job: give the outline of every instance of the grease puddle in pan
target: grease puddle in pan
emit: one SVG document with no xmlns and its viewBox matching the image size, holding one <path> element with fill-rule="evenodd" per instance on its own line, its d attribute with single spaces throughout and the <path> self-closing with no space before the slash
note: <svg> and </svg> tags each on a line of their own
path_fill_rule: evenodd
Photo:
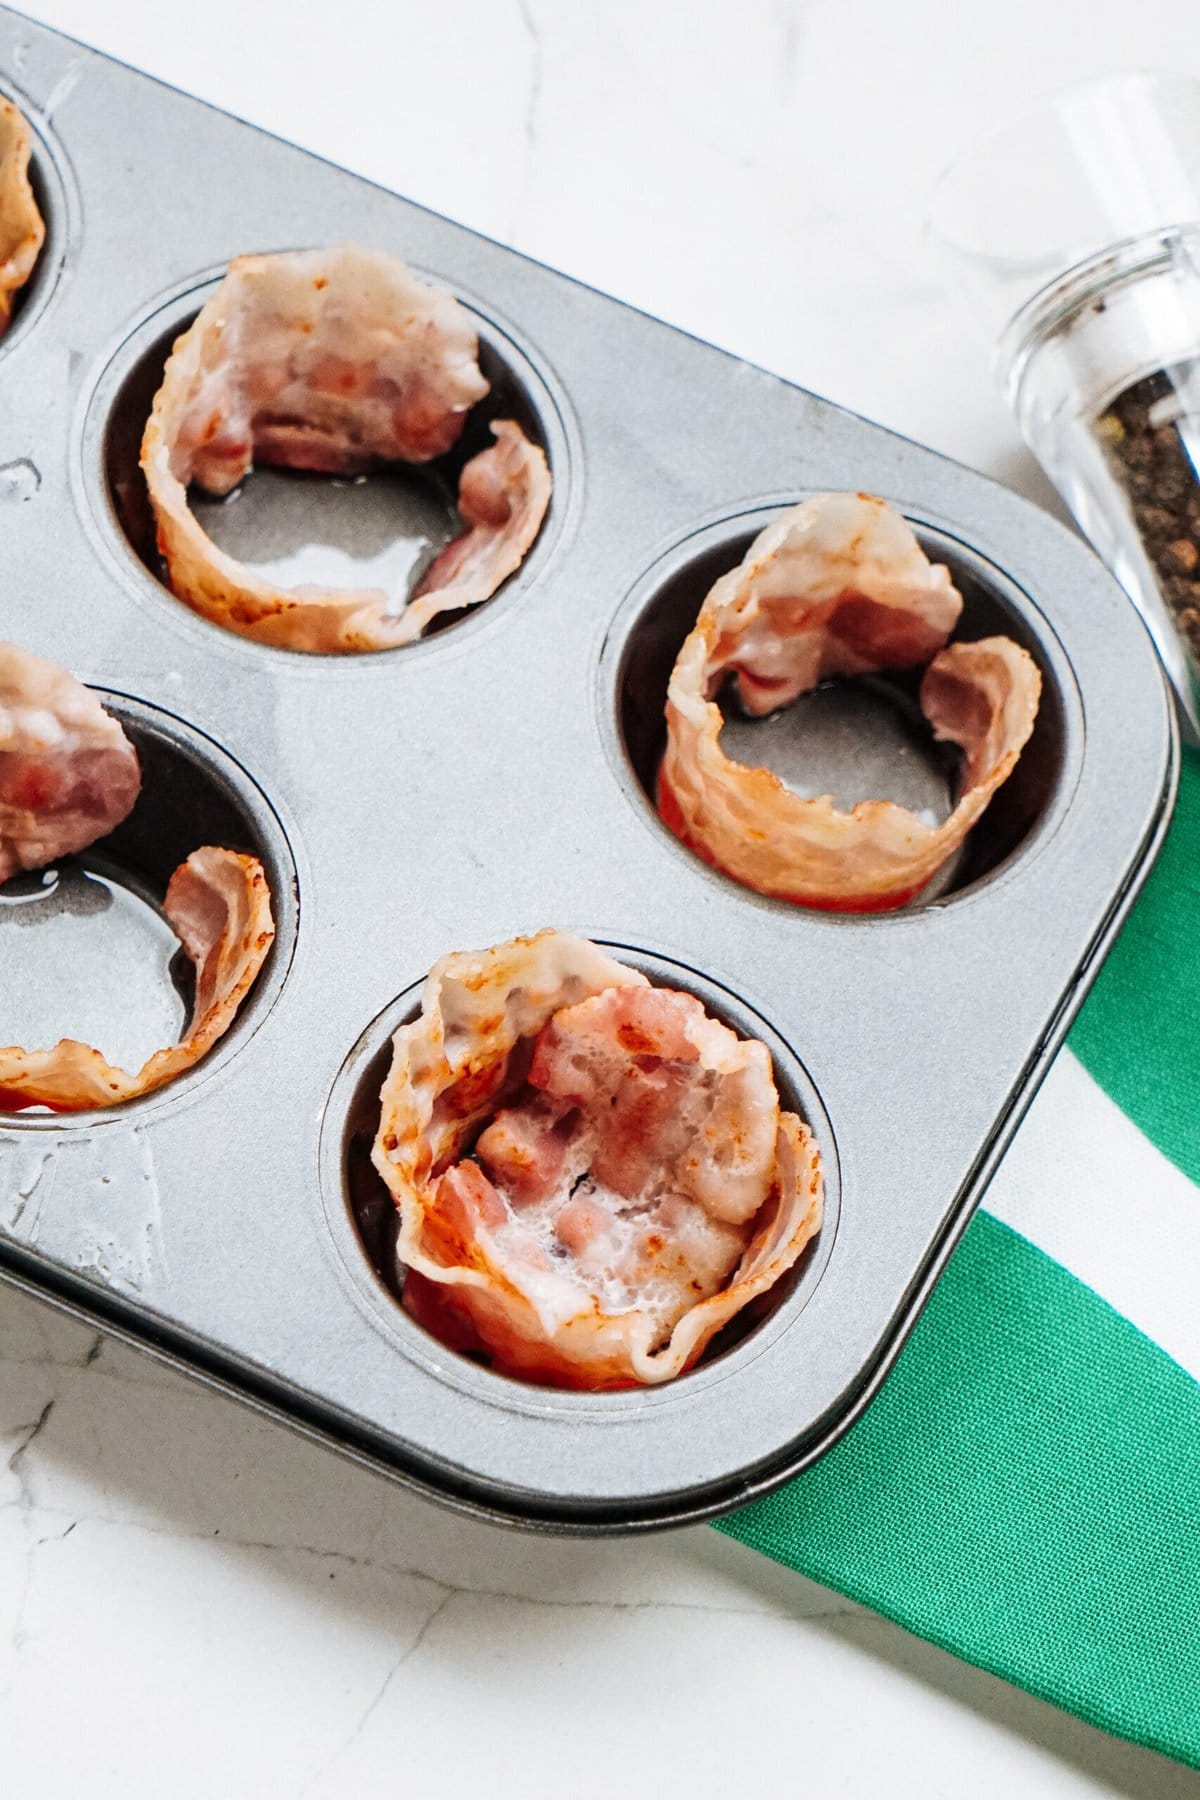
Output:
<svg viewBox="0 0 1200 1800">
<path fill-rule="evenodd" d="M 305 584 L 348 589 L 381 589 L 393 599 L 397 612 L 437 553 L 460 531 L 459 517 L 448 491 L 433 475 L 407 470 L 347 478 L 263 468 L 255 470 L 226 497 L 216 499 L 193 487 L 188 501 L 202 528 L 222 551 L 263 577 L 287 588 Z"/>
<path fill-rule="evenodd" d="M 110 1061 L 134 1071 L 158 1048 L 179 1040 L 187 1023 L 188 999 L 174 972 L 185 960 L 175 933 L 156 907 L 95 857 L 65 859 L 58 867 L 14 877 L 0 888 L 0 1043 L 47 1048 L 66 1036 L 99 1047 Z"/>
</svg>

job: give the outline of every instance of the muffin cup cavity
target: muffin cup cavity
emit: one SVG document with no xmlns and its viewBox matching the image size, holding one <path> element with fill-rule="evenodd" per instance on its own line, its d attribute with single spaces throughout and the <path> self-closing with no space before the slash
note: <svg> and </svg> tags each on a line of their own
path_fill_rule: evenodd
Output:
<svg viewBox="0 0 1200 1800">
<path fill-rule="evenodd" d="M 73 183 L 66 159 L 53 132 L 36 107 L 8 82 L 0 77 L 0 96 L 16 107 L 30 129 L 31 145 L 27 176 L 44 229 L 44 237 L 27 280 L 13 293 L 8 325 L 0 336 L 0 358 L 10 354 L 34 329 L 49 304 L 69 262 L 75 241 L 77 216 Z"/>
<path fill-rule="evenodd" d="M 947 566 L 964 603 L 951 643 L 1007 635 L 1034 659 L 1043 681 L 1035 727 L 1014 768 L 956 853 L 902 912 L 948 902 L 976 889 L 1029 852 L 1066 809 L 1082 730 L 1082 712 L 1070 664 L 1045 619 L 1023 591 L 981 554 L 941 531 L 910 520 L 926 556 Z M 840 808 L 877 797 L 928 810 L 934 822 L 952 806 L 958 771 L 958 752 L 936 742 L 916 703 L 922 669 L 826 682 L 782 711 L 761 720 L 742 719 L 730 697 L 721 741 L 735 761 L 771 766 L 789 783 L 810 773 L 814 785 L 797 791 L 831 792 Z M 782 509 L 767 508 L 719 522 L 683 539 L 636 584 L 609 637 L 604 658 L 607 704 L 613 708 L 619 770 L 628 791 L 681 850 L 658 811 L 659 773 L 666 741 L 664 707 L 674 662 L 713 583 L 739 563 L 758 532 Z M 808 911 L 790 901 L 765 898 L 721 871 L 713 872 L 723 883 L 783 912 Z M 893 912 L 821 914 L 860 923 L 887 919 Z"/>
<path fill-rule="evenodd" d="M 417 643 L 425 643 L 523 590 L 537 579 L 551 555 L 568 507 L 571 474 L 567 435 L 558 401 L 532 360 L 502 326 L 463 300 L 478 338 L 478 362 L 490 390 L 469 412 L 462 435 L 450 450 L 427 464 L 387 464 L 366 476 L 342 477 L 261 465 L 223 501 L 192 488 L 195 515 L 218 548 L 285 587 L 307 583 L 336 589 L 378 585 L 415 588 L 424 572 L 462 527 L 455 499 L 463 466 L 494 444 L 492 423 L 511 419 L 547 459 L 553 484 L 549 508 L 535 541 L 516 570 L 488 601 L 435 616 Z M 139 591 L 171 606 L 173 618 L 217 641 L 276 658 L 311 657 L 309 652 L 254 643 L 195 613 L 171 591 L 139 452 L 171 349 L 221 283 L 219 273 L 195 281 L 148 308 L 111 355 L 88 399 L 81 435 L 81 480 L 89 511 L 120 571 Z M 365 651 L 366 660 L 394 651 Z M 362 561 L 364 541 L 374 561 Z"/>
<path fill-rule="evenodd" d="M 380 1091 L 391 1061 L 393 1032 L 419 1015 L 423 980 L 411 985 L 369 1025 L 338 1074 L 324 1122 L 322 1153 L 326 1217 L 343 1261 L 361 1294 L 409 1352 L 444 1365 L 449 1356 L 469 1378 L 479 1378 L 496 1404 L 503 1405 L 514 1392 L 546 1397 L 557 1404 L 590 1407 L 609 1398 L 628 1404 L 630 1391 L 608 1396 L 529 1384 L 446 1351 L 401 1309 L 405 1272 L 396 1259 L 397 1217 L 393 1201 L 370 1159 L 380 1116 Z M 786 1329 L 805 1306 L 826 1268 L 836 1237 L 840 1199 L 833 1131 L 816 1088 L 797 1055 L 755 1010 L 716 982 L 660 954 L 596 939 L 598 946 L 657 985 L 693 995 L 713 1017 L 743 1037 L 761 1039 L 770 1051 L 782 1110 L 797 1113 L 813 1133 L 821 1153 L 825 1182 L 824 1223 L 795 1266 L 766 1292 L 748 1304 L 712 1341 L 695 1367 L 655 1390 L 634 1389 L 631 1393 L 672 1391 L 690 1384 L 744 1348 L 753 1353 L 756 1339 Z"/>
<path fill-rule="evenodd" d="M 45 1036 L 36 1018 L 26 1022 L 26 1048 L 47 1047 L 61 1035 L 81 1036 L 66 1020 L 91 1017 L 105 1051 L 134 1066 L 161 1045 L 152 1035 L 165 1026 L 181 1037 L 194 997 L 193 970 L 160 909 L 172 875 L 194 850 L 208 844 L 259 858 L 265 870 L 275 922 L 275 941 L 232 1026 L 194 1067 L 162 1087 L 109 1111 L 0 1113 L 6 1129 L 87 1129 L 110 1117 L 125 1117 L 170 1103 L 202 1081 L 246 1044 L 279 995 L 293 953 L 299 919 L 295 866 L 285 833 L 270 804 L 248 775 L 215 743 L 173 715 L 122 694 L 99 691 L 99 696 L 135 747 L 143 774 L 140 796 L 128 817 L 89 851 L 63 860 L 54 875 L 25 875 L 5 885 L 4 951 L 27 974 L 51 936 L 37 931 L 38 914 L 93 912 L 96 916 L 79 938 L 66 967 L 59 951 L 45 981 Z M 89 980 L 110 995 L 108 1020 L 87 1004 L 74 1011 L 74 995 L 87 996 Z M 114 958 L 131 967 L 129 992 L 114 991 L 110 976 Z M 146 967 L 133 967 L 144 953 Z"/>
</svg>

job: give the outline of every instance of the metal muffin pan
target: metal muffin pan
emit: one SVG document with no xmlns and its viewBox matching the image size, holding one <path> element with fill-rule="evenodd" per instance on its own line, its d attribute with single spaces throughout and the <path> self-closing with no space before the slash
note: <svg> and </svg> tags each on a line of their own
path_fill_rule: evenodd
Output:
<svg viewBox="0 0 1200 1800">
<path fill-rule="evenodd" d="M 1147 633 L 1117 586 L 1075 536 L 988 480 L 19 18 L 0 12 L 0 78 L 34 123 L 51 258 L 0 354 L 0 633 L 66 664 L 101 689 L 152 751 L 140 808 L 106 853 L 151 892 L 206 832 L 266 854 L 281 930 L 268 965 L 231 1036 L 183 1081 L 126 1109 L 68 1119 L 0 1115 L 0 1273 L 457 1508 L 548 1530 L 624 1531 L 712 1516 L 778 1484 L 827 1449 L 879 1386 L 1075 1011 L 1164 833 L 1178 763 L 1173 715 Z M 363 1144 L 380 1056 L 435 957 L 551 924 L 588 934 L 771 1045 L 784 1098 L 808 1116 L 827 1161 L 830 1216 L 797 1275 L 693 1372 L 658 1389 L 587 1396 L 522 1385 L 443 1350 L 409 1321 L 370 1258 L 386 1260 L 386 1216 L 364 1178 Z M 306 657 L 241 641 L 188 612 L 158 582 L 137 510 L 136 437 L 167 343 L 233 253 L 350 240 L 393 251 L 456 293 L 475 312 L 488 367 L 549 453 L 556 489 L 542 540 L 495 600 L 416 647 L 370 657 Z M 925 906 L 877 918 L 822 915 L 758 897 L 704 866 L 664 831 L 647 797 L 669 664 L 707 586 L 778 506 L 821 488 L 869 489 L 897 503 L 964 587 L 966 636 L 1008 629 L 1038 657 L 1047 687 L 1036 735 L 943 891 Z M 0 967 L 32 945 L 0 915 Z M 86 956 L 47 985 L 87 980 Z"/>
</svg>

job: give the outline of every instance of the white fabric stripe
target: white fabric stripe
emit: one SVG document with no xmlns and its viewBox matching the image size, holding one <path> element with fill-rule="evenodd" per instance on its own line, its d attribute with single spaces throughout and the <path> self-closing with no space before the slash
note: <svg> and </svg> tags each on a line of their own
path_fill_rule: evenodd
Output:
<svg viewBox="0 0 1200 1800">
<path fill-rule="evenodd" d="M 1097 1292 L 1194 1375 L 1200 1379 L 1200 1304 L 1197 1300 L 1197 1271 L 1200 1267 L 1200 1190 L 1139 1131 L 1068 1050 L 1059 1054 L 986 1195 L 986 1208 L 1039 1246 Z"/>
</svg>

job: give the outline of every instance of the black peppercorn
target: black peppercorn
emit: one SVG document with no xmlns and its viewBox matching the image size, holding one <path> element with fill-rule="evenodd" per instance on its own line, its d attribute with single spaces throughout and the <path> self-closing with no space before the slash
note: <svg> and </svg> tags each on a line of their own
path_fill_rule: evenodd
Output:
<svg viewBox="0 0 1200 1800">
<path fill-rule="evenodd" d="M 1094 421 L 1093 429 L 1114 474 L 1127 497 L 1136 526 L 1161 591 L 1194 660 L 1200 665 L 1200 422 L 1200 412 L 1183 398 L 1189 387 L 1196 392 L 1194 368 L 1161 369 L 1129 385 Z"/>
</svg>

